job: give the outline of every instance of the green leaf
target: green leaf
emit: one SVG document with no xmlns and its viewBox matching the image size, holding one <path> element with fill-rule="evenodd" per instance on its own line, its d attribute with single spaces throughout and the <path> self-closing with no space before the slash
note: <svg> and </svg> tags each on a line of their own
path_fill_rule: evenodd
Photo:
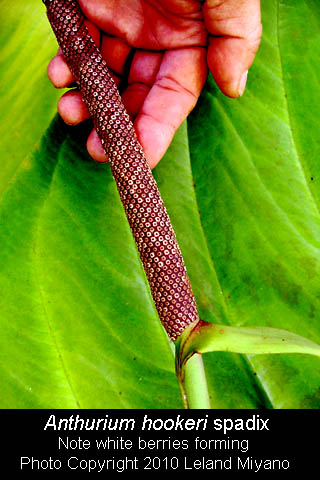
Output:
<svg viewBox="0 0 320 480">
<path fill-rule="evenodd" d="M 0 99 L 3 116 L 0 125 L 0 130 L 2 161 L 0 180 L 0 196 L 11 180 L 21 162 L 25 159 L 38 143 L 52 119 L 56 110 L 56 103 L 61 93 L 49 87 L 45 72 L 49 60 L 56 54 L 57 46 L 44 15 L 44 5 L 39 1 L 25 2 L 21 0 L 16 1 L 13 8 L 11 0 L 2 0 L 0 7 L 0 41 L 1 49 L 0 68 L 1 78 Z"/>
<path fill-rule="evenodd" d="M 319 271 L 320 222 L 319 211 L 319 145 L 317 139 L 319 132 L 316 97 L 319 90 L 318 73 L 319 69 L 320 11 L 318 2 L 284 1 L 269 1 L 262 4 L 263 41 L 254 65 L 249 72 L 247 89 L 242 99 L 234 101 L 224 98 L 210 81 L 193 115 L 189 118 L 188 127 L 193 173 L 201 219 L 210 255 L 218 277 L 226 306 L 228 323 L 235 326 L 253 325 L 270 326 L 287 330 L 319 343 L 319 302 L 320 298 Z M 319 408 L 319 360 L 311 357 L 271 356 L 248 357 L 249 365 L 275 408 Z M 201 313 L 201 319 L 210 320 L 205 312 Z M 217 374 L 217 381 L 223 382 L 223 377 Z M 213 392 L 215 400 L 221 395 Z"/>
<path fill-rule="evenodd" d="M 57 47 L 45 15 L 45 7 L 37 0 L 15 2 L 15 10 L 8 0 L 0 3 L 0 38 L 3 55 L 0 66 L 2 81 L 1 104 L 6 115 L 1 119 L 0 231 L 0 408 L 182 408 L 174 364 L 174 352 L 158 320 L 146 280 L 108 165 L 97 165 L 86 155 L 85 144 L 90 124 L 72 129 L 53 117 L 59 92 L 53 89 L 46 77 L 46 66 Z M 177 234 L 194 290 L 201 317 L 206 321 L 238 327 L 275 327 L 320 342 L 320 245 L 319 188 L 320 182 L 317 101 L 320 91 L 317 75 L 319 70 L 320 8 L 316 1 L 263 2 L 264 40 L 249 75 L 247 92 L 240 100 L 233 101 L 222 96 L 210 78 L 195 110 L 179 131 L 166 155 L 154 172 Z M 204 355 L 204 366 L 212 408 L 320 408 L 320 360 L 309 355 L 241 355 L 221 352 Z M 194 374 L 201 368 L 195 361 Z"/>
<path fill-rule="evenodd" d="M 1 277 L 5 300 L 1 334 L 1 381 L 4 406 L 117 408 L 115 407 L 163 407 L 179 403 L 178 389 L 173 375 L 172 354 L 165 335 L 157 319 L 136 249 L 108 166 L 93 164 L 84 153 L 85 140 L 88 130 L 81 128 L 70 137 L 67 128 L 57 119 L 50 128 L 38 152 L 20 168 L 14 184 L 3 197 L 1 212 L 1 243 L 7 259 Z M 169 396 L 161 393 L 168 388 Z"/>
</svg>

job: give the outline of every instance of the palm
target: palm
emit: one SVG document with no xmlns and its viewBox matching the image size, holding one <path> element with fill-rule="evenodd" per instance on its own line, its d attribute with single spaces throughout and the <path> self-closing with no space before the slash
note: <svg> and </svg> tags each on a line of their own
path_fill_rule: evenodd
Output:
<svg viewBox="0 0 320 480">
<path fill-rule="evenodd" d="M 204 45 L 206 41 L 206 31 L 203 20 L 201 1 L 195 0 L 188 1 L 174 0 L 168 0 L 160 2 L 156 0 L 134 0 L 130 2 L 126 0 L 111 1 L 107 0 L 79 0 L 79 4 L 89 20 L 99 27 L 104 32 L 124 39 L 128 44 L 136 48 L 159 50 L 189 46 L 195 46 Z"/>
<path fill-rule="evenodd" d="M 238 97 L 244 89 L 247 70 L 252 62 L 259 43 L 261 33 L 259 0 L 156 0 L 77 0 L 88 21 L 87 27 L 98 45 L 110 71 L 120 88 L 123 102 L 133 120 L 136 131 L 150 165 L 154 166 L 166 151 L 176 130 L 195 105 L 207 76 L 208 66 L 221 90 L 231 97 Z M 70 91 L 59 100 L 58 110 L 67 123 L 77 124 L 89 116 L 78 91 Z M 62 56 L 58 54 L 49 65 L 48 74 L 55 87 L 65 87 L 73 81 L 72 76 Z M 99 161 L 107 161 L 97 134 L 92 130 L 87 143 L 88 150 L 92 157 Z"/>
</svg>

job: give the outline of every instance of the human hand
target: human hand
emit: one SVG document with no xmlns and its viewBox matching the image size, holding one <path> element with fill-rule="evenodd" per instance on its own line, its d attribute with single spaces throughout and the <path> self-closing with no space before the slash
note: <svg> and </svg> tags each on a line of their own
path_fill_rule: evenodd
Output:
<svg viewBox="0 0 320 480">
<path fill-rule="evenodd" d="M 247 72 L 253 61 L 261 39 L 260 7 L 259 0 L 154 0 L 77 0 L 87 20 L 86 24 L 91 35 L 100 49 L 110 71 L 121 92 L 123 102 L 134 123 L 136 132 L 151 168 L 156 165 L 167 149 L 176 131 L 195 105 L 205 82 L 209 68 L 218 86 L 225 95 L 235 98 L 243 94 L 246 82 Z M 90 117 L 79 91 L 71 89 L 59 99 L 58 111 L 66 123 L 75 125 Z M 60 50 L 48 65 L 48 77 L 56 88 L 64 88 L 70 85 L 74 80 Z M 94 130 L 90 133 L 87 143 L 88 153 L 97 161 L 103 162 L 107 160 L 99 138 Z"/>
</svg>

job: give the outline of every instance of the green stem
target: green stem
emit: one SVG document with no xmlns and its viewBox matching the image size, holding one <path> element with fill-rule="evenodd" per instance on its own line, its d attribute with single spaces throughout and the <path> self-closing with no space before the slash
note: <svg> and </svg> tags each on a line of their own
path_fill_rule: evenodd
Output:
<svg viewBox="0 0 320 480">
<path fill-rule="evenodd" d="M 183 403 L 185 408 L 192 409 L 210 409 L 210 403 L 204 367 L 203 364 L 202 356 L 198 354 L 194 354 L 186 363 L 183 369 L 183 378 L 178 378 Z"/>
</svg>

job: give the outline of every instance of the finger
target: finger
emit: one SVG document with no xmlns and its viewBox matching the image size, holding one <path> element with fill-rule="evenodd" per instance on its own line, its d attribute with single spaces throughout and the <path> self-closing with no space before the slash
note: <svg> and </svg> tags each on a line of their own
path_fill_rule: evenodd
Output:
<svg viewBox="0 0 320 480">
<path fill-rule="evenodd" d="M 74 78 L 63 56 L 61 48 L 59 48 L 57 55 L 50 61 L 47 70 L 48 75 L 49 79 L 53 85 L 57 88 L 66 88 L 74 82 Z M 100 43 L 100 32 L 97 27 L 87 20 L 85 20 L 85 24 L 90 34 L 94 40 L 98 47 Z"/>
<path fill-rule="evenodd" d="M 157 52 L 143 51 L 137 51 L 134 55 L 131 66 L 128 79 L 128 85 L 122 94 L 122 100 L 128 112 L 131 117 L 136 117 L 140 110 L 151 88 L 154 83 L 160 67 L 162 58 L 162 54 Z"/>
<path fill-rule="evenodd" d="M 209 68 L 217 84 L 223 93 L 231 97 L 237 97 L 243 94 L 245 87 L 248 70 L 252 63 L 259 46 L 262 32 L 259 0 L 207 0 L 203 9 L 205 23 L 209 33 L 208 62 Z"/>
<path fill-rule="evenodd" d="M 205 48 L 193 47 L 183 49 L 167 51 L 163 57 L 161 65 L 154 84 L 146 98 L 134 125 L 149 164 L 153 168 L 163 156 L 169 145 L 175 132 L 196 104 L 207 75 Z"/>
<path fill-rule="evenodd" d="M 90 155 L 95 161 L 103 163 L 108 161 L 108 159 L 106 155 L 100 139 L 98 136 L 97 132 L 93 129 L 90 134 L 87 141 L 87 148 L 88 152 Z"/>
<path fill-rule="evenodd" d="M 74 78 L 69 68 L 62 55 L 58 53 L 58 55 L 52 58 L 52 59 L 48 65 L 47 72 L 49 79 L 55 88 L 65 88 L 74 82 Z"/>
<path fill-rule="evenodd" d="M 101 45 L 101 54 L 105 61 L 109 69 L 110 69 L 118 75 L 122 75 L 124 71 L 126 62 L 129 54 L 132 48 L 123 40 L 119 38 L 111 37 L 103 34 Z"/>
<path fill-rule="evenodd" d="M 58 111 L 60 115 L 65 122 L 70 125 L 76 125 L 89 118 L 90 118 L 90 114 L 83 100 L 82 95 L 78 90 L 70 90 L 61 97 L 58 102 Z M 119 77 L 117 77 L 111 73 L 111 75 L 117 85 L 120 82 Z"/>
<path fill-rule="evenodd" d="M 89 111 L 83 101 L 82 96 L 80 92 L 76 90 L 71 90 L 66 93 L 59 99 L 58 106 L 58 111 L 60 115 L 65 122 L 70 125 L 76 125 L 90 117 Z"/>
</svg>

